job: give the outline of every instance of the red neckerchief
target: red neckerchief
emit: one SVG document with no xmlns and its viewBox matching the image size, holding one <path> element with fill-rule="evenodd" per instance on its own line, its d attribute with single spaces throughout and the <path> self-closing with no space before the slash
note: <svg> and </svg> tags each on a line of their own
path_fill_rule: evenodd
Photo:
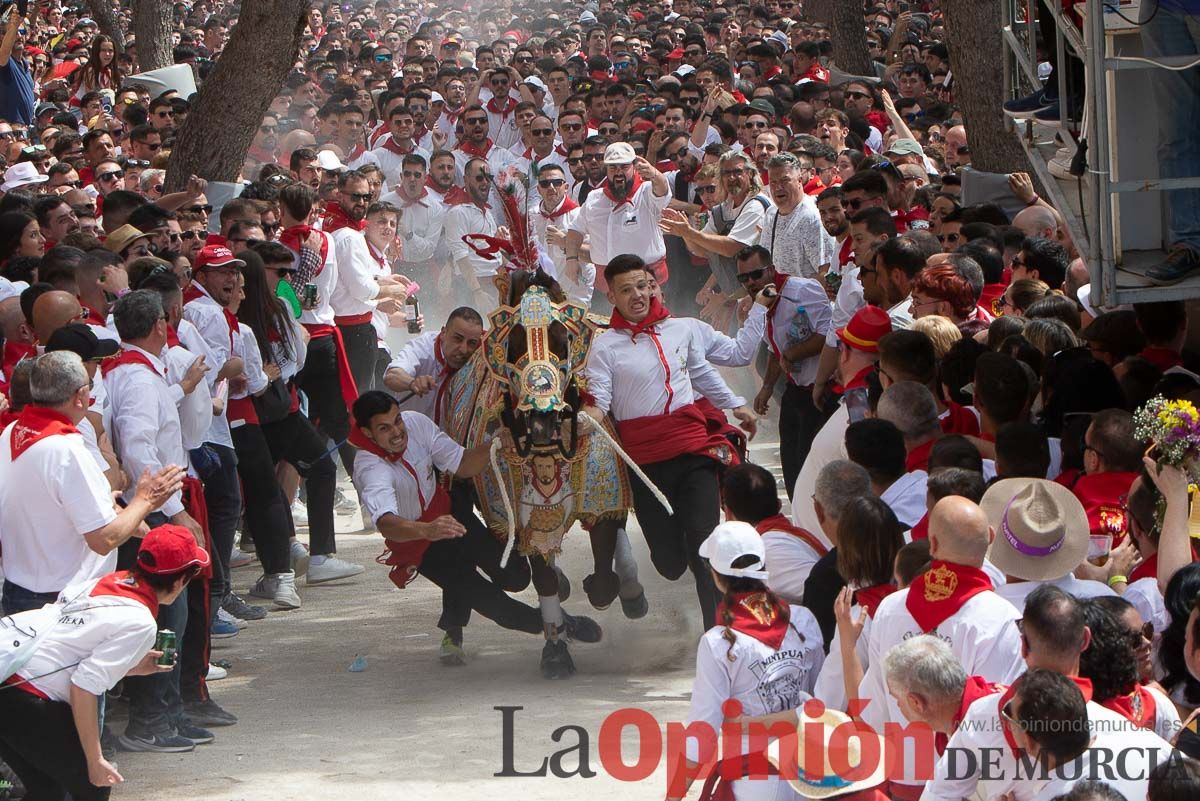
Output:
<svg viewBox="0 0 1200 801">
<path fill-rule="evenodd" d="M 459 142 L 456 149 L 472 157 L 477 158 L 486 159 L 493 147 L 493 141 L 488 137 L 482 146 L 473 143 L 466 140 Z"/>
<path fill-rule="evenodd" d="M 913 222 L 928 222 L 929 218 L 927 210 L 920 206 L 916 206 L 906 211 L 898 211 L 893 214 L 893 219 L 897 226 L 898 233 L 903 233 L 913 229 L 927 228 L 929 226 L 914 226 Z"/>
<path fill-rule="evenodd" d="M 183 299 L 185 305 L 197 299 L 207 298 L 216 302 L 198 282 L 193 282 L 184 290 Z M 221 309 L 230 333 L 230 343 L 231 353 L 234 346 L 235 337 L 240 336 L 240 328 L 237 318 L 226 308 L 217 304 Z"/>
<path fill-rule="evenodd" d="M 1010 686 L 1002 693 L 997 702 L 996 715 L 1007 744 L 1013 756 L 1018 756 L 1021 750 L 1018 746 L 1012 733 L 1008 722 L 1002 713 L 1007 705 L 1015 695 L 1016 691 L 1015 686 Z M 1076 684 L 1086 702 L 1092 700 L 1093 692 L 1092 684 L 1090 679 L 1077 676 L 1067 676 L 1071 681 Z"/>
<path fill-rule="evenodd" d="M 1070 489 L 1082 504 L 1087 514 L 1090 531 L 1094 535 L 1110 534 L 1113 539 L 1112 546 L 1117 547 L 1128 533 L 1128 519 L 1121 498 L 1127 494 L 1138 474 L 1133 472 L 1103 472 L 1103 473 L 1079 475 Z"/>
<path fill-rule="evenodd" d="M 774 333 L 774 316 L 780 305 L 776 302 L 769 311 L 767 315 L 766 331 L 767 335 L 767 342 L 777 360 L 782 360 L 782 354 L 775 340 Z M 778 294 L 781 294 L 787 282 L 788 278 L 786 274 L 776 272 L 773 280 L 773 284 Z"/>
<path fill-rule="evenodd" d="M 1149 361 L 1162 371 L 1165 371 L 1173 367 L 1182 365 L 1182 359 L 1179 353 L 1169 349 L 1155 346 L 1148 346 L 1138 355 Z"/>
<path fill-rule="evenodd" d="M 96 309 L 86 304 L 80 302 L 83 309 L 87 314 L 85 322 L 92 325 L 104 326 L 106 325 L 106 321 Z"/>
<path fill-rule="evenodd" d="M 578 204 L 571 198 L 568 194 L 556 210 L 551 212 L 541 211 L 544 218 L 548 221 L 553 221 L 563 216 L 571 211 L 579 208 Z"/>
<path fill-rule="evenodd" d="M 365 145 L 361 142 L 356 144 L 347 156 L 345 160 L 347 165 L 362 156 L 366 151 Z"/>
<path fill-rule="evenodd" d="M 403 459 L 403 453 L 392 453 L 384 449 L 363 434 L 361 428 L 353 424 L 348 436 L 348 442 L 356 448 L 367 451 L 390 463 L 394 463 Z"/>
<path fill-rule="evenodd" d="M 978 304 L 988 310 L 993 316 L 998 318 L 1004 314 L 1001 306 L 1003 295 L 1007 287 L 1007 283 L 989 283 L 984 285 L 981 294 Z"/>
<path fill-rule="evenodd" d="M 853 244 L 851 239 L 848 235 L 844 241 L 843 241 L 839 250 L 839 267 L 844 268 L 851 263 L 853 256 Z"/>
<path fill-rule="evenodd" d="M 671 316 L 670 311 L 661 303 L 657 297 L 652 297 L 650 305 L 650 309 L 646 317 L 640 322 L 635 324 L 628 322 L 618 310 L 614 308 L 610 321 L 610 329 L 615 330 L 622 330 L 630 332 L 632 340 L 636 341 L 636 336 L 646 331 L 655 325 Z"/>
<path fill-rule="evenodd" d="M 564 144 L 559 144 L 554 147 L 554 152 L 561 156 L 564 159 L 569 157 L 569 152 Z"/>
<path fill-rule="evenodd" d="M 151 587 L 139 583 L 130 571 L 120 571 L 106 575 L 97 582 L 89 593 L 89 597 L 108 596 L 113 596 L 133 599 L 146 606 L 152 616 L 157 616 L 159 605 L 157 595 Z"/>
<path fill-rule="evenodd" d="M 78 433 L 74 423 L 66 416 L 49 408 L 29 404 L 24 407 L 17 418 L 10 437 L 12 457 L 14 461 L 36 443 L 51 436 Z"/>
<path fill-rule="evenodd" d="M 494 114 L 500 114 L 502 119 L 506 119 L 515 109 L 517 102 L 511 95 L 506 95 L 504 104 L 502 106 L 497 97 L 493 96 L 485 105 L 486 110 Z"/>
<path fill-rule="evenodd" d="M 911 532 L 911 538 L 913 541 L 925 539 L 928 539 L 929 521 L 929 515 L 927 511 L 926 513 L 917 524 L 912 527 Z"/>
<path fill-rule="evenodd" d="M 966 602 L 977 594 L 994 589 L 990 579 L 982 569 L 934 559 L 930 570 L 916 578 L 910 587 L 906 600 L 906 607 L 923 632 L 930 633 L 961 609 Z"/>
<path fill-rule="evenodd" d="M 455 110 L 450 109 L 448 106 L 443 109 L 443 114 L 453 127 L 465 109 L 461 107 Z"/>
<path fill-rule="evenodd" d="M 250 147 L 248 153 L 249 158 L 262 164 L 276 163 L 276 155 L 273 151 L 268 151 L 258 148 Z"/>
<path fill-rule="evenodd" d="M 1100 703 L 1104 707 L 1119 714 L 1140 728 L 1153 731 L 1155 727 L 1156 715 L 1156 701 L 1152 693 L 1143 686 L 1139 684 L 1128 694 L 1116 696 Z"/>
<path fill-rule="evenodd" d="M 404 148 L 397 144 L 393 135 L 389 135 L 383 139 L 379 146 L 384 149 L 399 156 L 404 156 L 412 154 L 415 149 L 415 143 L 407 148 Z"/>
<path fill-rule="evenodd" d="M 288 227 L 282 231 L 278 241 L 299 255 L 302 244 L 315 229 L 305 223 Z M 318 275 L 323 271 L 328 254 L 328 239 L 322 235 L 321 239 L 320 262 L 316 274 Z"/>
<path fill-rule="evenodd" d="M 807 530 L 793 525 L 789 519 L 781 514 L 779 514 L 760 521 L 755 527 L 760 535 L 772 531 L 780 531 L 794 536 L 807 544 L 820 556 L 824 556 L 828 553 L 828 549 L 820 540 Z"/>
<path fill-rule="evenodd" d="M 181 346 L 181 341 L 178 335 L 177 331 L 174 327 L 168 326 L 167 329 L 167 341 L 168 347 L 174 347 Z"/>
<path fill-rule="evenodd" d="M 418 205 L 427 206 L 422 200 L 429 195 L 429 189 L 426 187 L 422 187 L 421 193 L 414 199 L 409 199 L 403 192 L 397 193 L 402 199 L 402 204 L 404 208 L 408 208 L 414 205 Z"/>
<path fill-rule="evenodd" d="M 764 70 L 759 81 L 759 85 L 765 85 L 770 79 L 782 74 L 782 70 L 780 66 L 776 64 L 771 66 Z"/>
<path fill-rule="evenodd" d="M 937 440 L 936 438 L 920 445 L 908 452 L 905 466 L 906 472 L 912 472 L 918 470 L 927 470 L 931 451 Z"/>
<path fill-rule="evenodd" d="M 805 194 L 809 196 L 819 196 L 827 187 L 818 175 L 814 175 L 814 177 L 807 182 L 804 187 Z"/>
<path fill-rule="evenodd" d="M 1146 578 L 1157 579 L 1157 563 L 1158 553 L 1156 552 L 1145 559 L 1129 573 L 1129 583 L 1131 584 L 1141 579 Z"/>
<path fill-rule="evenodd" d="M 862 588 L 854 591 L 854 602 L 861 606 L 867 613 L 869 617 L 873 617 L 883 599 L 897 591 L 897 585 L 890 583 L 885 583 L 866 588 Z"/>
<path fill-rule="evenodd" d="M 1001 690 L 1002 686 L 988 681 L 980 676 L 968 676 L 966 681 L 960 706 L 958 711 L 952 720 L 952 734 L 956 731 L 973 703 L 981 698 L 991 695 Z M 949 735 L 940 732 L 935 735 L 935 746 L 939 756 L 944 753 L 949 741 Z"/>
<path fill-rule="evenodd" d="M 346 228 L 361 232 L 367 228 L 367 219 L 354 221 L 336 200 L 326 205 L 322 220 L 322 228 L 327 234 Z"/>
<path fill-rule="evenodd" d="M 874 369 L 874 364 L 861 369 L 845 386 L 835 384 L 833 388 L 834 393 L 840 395 L 850 390 L 867 387 L 867 377 Z"/>
<path fill-rule="evenodd" d="M 466 204 L 473 204 L 474 202 L 469 193 L 462 187 L 454 186 L 443 195 L 442 199 L 445 205 L 450 206 L 454 206 Z"/>
<path fill-rule="evenodd" d="M 619 200 L 613 195 L 607 179 L 601 184 L 604 193 L 614 205 L 614 211 L 622 205 L 627 203 L 631 204 L 638 190 L 642 186 L 643 181 L 640 175 L 635 173 L 632 180 L 629 185 L 628 191 L 624 200 Z"/>
<path fill-rule="evenodd" d="M 104 360 L 100 367 L 102 375 L 106 377 L 114 370 L 125 365 L 143 365 L 157 376 L 165 378 L 165 372 L 160 372 L 145 354 L 137 350 L 125 349 L 116 357 Z"/>
<path fill-rule="evenodd" d="M 425 187 L 435 193 L 440 197 L 443 197 L 449 193 L 454 188 L 452 185 L 451 189 L 443 190 L 434 182 L 431 176 L 427 176 Z"/>
<path fill-rule="evenodd" d="M 952 401 L 946 401 L 948 414 L 940 420 L 940 426 L 943 434 L 959 434 L 967 436 L 978 436 L 980 432 L 979 419 L 970 408 Z"/>
<path fill-rule="evenodd" d="M 814 62 L 806 72 L 797 79 L 797 84 L 801 80 L 805 79 L 828 84 L 830 77 L 829 71 L 818 63 Z"/>
<path fill-rule="evenodd" d="M 785 604 L 777 602 L 773 604 L 766 592 L 734 593 L 731 599 L 732 603 L 730 628 L 757 640 L 777 651 L 781 646 L 788 630 L 790 611 Z M 721 626 L 725 625 L 724 616 L 727 608 L 723 600 L 716 611 L 716 625 Z"/>
<path fill-rule="evenodd" d="M 434 339 L 434 357 L 441 370 L 438 387 L 435 397 L 434 412 L 434 422 L 440 424 L 440 416 L 442 408 L 442 399 L 449 386 L 448 378 L 457 372 L 457 368 L 452 368 L 446 361 L 442 352 L 442 336 L 440 332 Z"/>
<path fill-rule="evenodd" d="M 31 358 L 37 356 L 37 350 L 35 345 L 28 343 L 24 343 L 13 340 L 9 340 L 4 343 L 2 363 L 5 377 L 11 381 L 13 370 L 18 362 L 27 357 Z"/>
</svg>

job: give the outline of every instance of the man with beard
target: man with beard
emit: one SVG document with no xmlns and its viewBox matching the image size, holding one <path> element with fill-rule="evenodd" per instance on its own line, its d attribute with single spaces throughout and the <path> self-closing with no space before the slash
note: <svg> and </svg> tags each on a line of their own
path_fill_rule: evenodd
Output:
<svg viewBox="0 0 1200 801">
<path fill-rule="evenodd" d="M 442 237 L 446 207 L 441 199 L 427 185 L 426 163 L 421 156 L 413 154 L 404 157 L 399 181 L 393 184 L 394 189 L 381 198 L 382 202 L 389 203 L 400 210 L 397 234 L 402 241 L 401 259 L 396 265 L 397 271 L 412 278 L 431 275 L 440 261 L 435 259 Z M 451 177 L 453 173 L 451 157 L 443 151 Z"/>
<path fill-rule="evenodd" d="M 588 136 L 584 141 L 581 160 L 584 176 L 581 180 L 577 178 L 573 191 L 573 198 L 577 204 L 583 205 L 592 191 L 605 182 L 606 170 L 604 159 L 605 150 L 608 146 L 608 140 L 600 135 Z M 583 115 L 577 115 L 582 125 Z"/>
<path fill-rule="evenodd" d="M 529 217 L 530 231 L 540 249 L 553 264 L 555 277 L 566 293 L 569 301 L 588 307 L 591 301 L 596 273 L 594 265 L 587 263 L 580 264 L 578 270 L 568 274 L 564 249 L 568 229 L 579 214 L 579 207 L 568 195 L 566 177 L 563 167 L 555 163 L 544 163 L 537 172 L 537 183 L 540 200 L 539 204 Z M 578 280 L 568 279 L 569 274 L 578 275 Z M 535 120 L 535 125 L 544 124 Z"/>
<path fill-rule="evenodd" d="M 454 144 L 457 138 L 455 128 L 464 109 L 466 94 L 466 86 L 462 79 L 455 77 L 446 81 L 441 93 L 444 101 L 444 107 L 441 114 L 430 126 L 432 130 L 436 130 L 446 135 L 448 143 Z"/>
<path fill-rule="evenodd" d="M 595 402 L 583 410 L 599 420 L 608 413 L 613 418 L 625 450 L 669 500 L 675 514 L 669 515 L 642 481 L 631 477 L 635 508 L 657 571 L 672 581 L 691 568 L 704 621 L 715 619 L 716 595 L 709 570 L 699 555 L 700 544 L 719 522 L 719 467 L 734 460 L 728 440 L 708 432 L 705 415 L 696 404 L 695 381 L 717 408 L 731 409 L 752 437 L 757 417 L 728 389 L 705 357 L 699 330 L 684 320 L 674 318 L 654 295 L 652 279 L 642 258 L 622 253 L 607 262 L 605 275 L 609 300 L 614 305 L 611 328 L 595 338 L 585 373 Z"/>
<path fill-rule="evenodd" d="M 50 250 L 68 234 L 79 229 L 79 224 L 77 216 L 69 204 L 60 195 L 49 195 L 39 199 L 34 206 L 34 212 L 37 218 L 42 234 L 46 241 L 46 250 Z"/>
<path fill-rule="evenodd" d="M 468 299 L 478 309 L 489 311 L 497 305 L 498 297 L 491 282 L 501 265 L 499 258 L 478 256 L 462 239 L 463 235 L 478 234 L 496 236 L 498 225 L 488 201 L 492 186 L 488 164 L 483 158 L 474 158 L 467 163 L 465 170 L 467 191 L 451 200 L 445 223 L 445 238 L 454 271 L 461 280 L 455 282 L 460 299 Z M 478 113 L 472 110 L 469 115 Z"/>
<path fill-rule="evenodd" d="M 484 329 L 482 317 L 471 307 L 460 307 L 451 312 L 440 331 L 427 331 L 409 340 L 391 361 L 384 375 L 384 387 L 397 395 L 413 393 L 401 406 L 406 410 L 419 411 L 440 425 L 444 393 L 453 375 L 464 366 L 481 344 Z"/>
<path fill-rule="evenodd" d="M 654 272 L 659 285 L 665 285 L 668 277 L 665 242 L 659 224 L 672 197 L 666 177 L 643 158 L 637 157 L 629 143 L 619 142 L 607 146 L 603 159 L 608 178 L 601 191 L 589 194 L 580 214 L 569 227 L 565 247 L 565 265 L 564 274 L 568 281 L 579 281 L 582 274 L 581 248 L 586 236 L 590 247 L 590 258 L 598 274 L 611 259 L 622 253 L 638 253 Z"/>
<path fill-rule="evenodd" d="M 457 167 L 454 153 L 446 150 L 439 150 L 431 154 L 429 162 L 428 173 L 425 185 L 434 197 L 448 205 L 456 195 L 465 195 L 465 190 L 461 187 L 455 185 Z"/>
<path fill-rule="evenodd" d="M 499 176 L 507 170 L 521 170 L 519 157 L 493 141 L 489 136 L 489 115 L 480 105 L 469 105 L 462 117 L 463 129 L 463 137 L 453 152 L 457 169 L 456 178 L 470 188 L 470 181 L 465 181 L 467 164 L 475 158 L 483 161 L 490 176 Z M 492 205 L 500 209 L 500 199 L 497 194 Z"/>
<path fill-rule="evenodd" d="M 875 249 L 873 270 L 859 270 L 864 296 L 868 304 L 887 309 L 894 331 L 910 328 L 913 320 L 911 310 L 911 282 L 926 266 L 926 252 L 910 234 L 885 240 Z"/>
<path fill-rule="evenodd" d="M 403 161 L 407 156 L 416 154 L 424 159 L 429 159 L 429 153 L 415 141 L 415 114 L 408 106 L 399 105 L 392 108 L 389 113 L 389 132 L 379 139 L 377 146 L 371 151 L 375 156 L 389 186 L 399 185 Z"/>
<path fill-rule="evenodd" d="M 334 321 L 340 333 L 356 387 L 363 393 L 373 388 L 375 376 L 376 350 L 376 335 L 372 320 L 376 307 L 385 312 L 397 311 L 407 298 L 409 282 L 404 276 L 394 275 L 371 255 L 364 233 L 371 195 L 367 178 L 355 170 L 340 175 L 337 200 L 327 205 L 323 217 L 323 230 L 331 236 L 337 267 L 337 278 L 330 299 L 335 316 Z"/>
<path fill-rule="evenodd" d="M 378 158 L 365 147 L 365 111 L 357 106 L 348 104 L 339 107 L 335 113 L 337 124 L 332 142 L 340 148 L 344 154 L 342 160 L 348 170 L 354 170 L 366 164 L 379 165 Z"/>
<path fill-rule="evenodd" d="M 278 157 L 278 119 L 273 112 L 267 112 L 255 133 L 242 170 L 243 177 L 249 180 L 256 180 L 263 166 L 267 164 L 275 163 Z"/>
<path fill-rule="evenodd" d="M 324 177 L 324 172 L 320 165 L 318 153 L 313 148 L 303 147 L 293 151 L 289 160 L 289 168 L 300 182 L 312 188 L 315 192 L 319 191 Z"/>
<path fill-rule="evenodd" d="M 835 244 L 832 237 L 823 227 L 817 204 L 804 193 L 805 174 L 799 159 L 790 153 L 781 153 L 770 158 L 765 164 L 769 179 L 769 191 L 776 206 L 767 210 L 763 221 L 760 242 L 773 256 L 775 270 L 783 274 L 821 281 L 832 263 L 835 253 Z M 759 136 L 759 140 L 775 135 L 766 133 Z"/>
</svg>

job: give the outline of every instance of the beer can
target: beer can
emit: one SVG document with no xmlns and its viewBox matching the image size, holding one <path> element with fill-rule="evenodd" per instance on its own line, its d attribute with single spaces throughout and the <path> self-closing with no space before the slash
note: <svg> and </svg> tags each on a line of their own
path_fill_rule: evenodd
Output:
<svg viewBox="0 0 1200 801">
<path fill-rule="evenodd" d="M 302 293 L 302 303 L 305 307 L 310 309 L 316 306 L 318 295 L 318 286 L 314 283 L 306 283 L 303 288 Z"/>
<path fill-rule="evenodd" d="M 422 327 L 420 319 L 420 315 L 419 302 L 417 296 L 411 296 L 406 300 L 405 310 L 405 314 L 407 325 L 407 329 L 410 334 L 417 334 L 421 333 Z"/>
<path fill-rule="evenodd" d="M 177 655 L 177 637 L 176 633 L 168 629 L 162 629 L 157 633 L 154 650 L 160 651 L 162 655 L 157 659 L 156 664 L 163 666 L 172 666 L 176 663 Z"/>
</svg>

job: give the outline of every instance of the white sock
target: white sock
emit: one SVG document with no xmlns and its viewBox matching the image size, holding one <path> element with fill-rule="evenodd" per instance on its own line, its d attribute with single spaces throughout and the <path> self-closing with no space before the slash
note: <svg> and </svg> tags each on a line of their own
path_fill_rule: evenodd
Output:
<svg viewBox="0 0 1200 801">
<path fill-rule="evenodd" d="M 632 552 L 631 544 L 626 530 L 622 527 L 617 533 L 614 557 L 614 570 L 621 582 L 622 587 L 636 583 L 638 579 L 638 567 L 637 562 Z"/>
<path fill-rule="evenodd" d="M 552 624 L 557 627 L 561 627 L 563 623 L 563 613 L 558 596 L 557 594 L 548 596 L 539 596 L 539 604 L 544 623 Z"/>
</svg>

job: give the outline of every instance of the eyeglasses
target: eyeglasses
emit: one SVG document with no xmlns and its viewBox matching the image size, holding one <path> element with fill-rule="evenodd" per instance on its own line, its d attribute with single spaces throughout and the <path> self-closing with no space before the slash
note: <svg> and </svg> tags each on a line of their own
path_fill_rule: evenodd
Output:
<svg viewBox="0 0 1200 801">
<path fill-rule="evenodd" d="M 277 130 L 278 126 L 260 125 L 258 130 L 262 133 L 267 134 L 273 133 Z"/>
<path fill-rule="evenodd" d="M 538 181 L 539 187 L 544 189 L 553 188 L 557 188 L 561 186 L 565 183 L 565 179 L 542 179 Z"/>
<path fill-rule="evenodd" d="M 0 131 L 0 140 L 7 141 L 12 141 L 15 137 L 14 132 L 10 131 Z"/>
<path fill-rule="evenodd" d="M 196 205 L 184 208 L 183 211 L 194 213 L 210 214 L 214 207 L 210 204 L 204 204 L 202 205 Z"/>
<path fill-rule="evenodd" d="M 597 162 L 602 160 L 603 156 L 602 154 L 585 154 L 582 158 L 583 161 L 588 162 Z"/>
<path fill-rule="evenodd" d="M 762 279 L 766 273 L 766 268 L 761 268 L 747 272 L 738 274 L 737 279 L 740 283 L 745 284 Z"/>
<path fill-rule="evenodd" d="M 121 179 L 124 177 L 124 171 L 112 171 L 99 174 L 96 179 L 103 181 L 111 181 Z"/>
<path fill-rule="evenodd" d="M 345 197 L 349 198 L 352 202 L 361 203 L 370 201 L 372 195 L 369 193 L 355 193 L 341 192 Z"/>
<path fill-rule="evenodd" d="M 951 233 L 949 234 L 938 234 L 937 238 L 940 243 L 957 243 L 961 237 L 961 233 Z M 1018 264 L 1014 258 L 1013 266 L 1024 266 Z"/>
<path fill-rule="evenodd" d="M 743 124 L 743 128 L 750 129 L 764 129 L 768 127 L 768 123 L 761 121 L 756 122 L 748 121 Z"/>
<path fill-rule="evenodd" d="M 197 239 L 206 240 L 208 235 L 207 232 L 197 230 L 181 231 L 180 236 L 181 240 L 186 241 L 191 241 Z"/>
<path fill-rule="evenodd" d="M 696 189 L 699 194 L 709 194 L 717 192 L 717 187 L 714 185 L 702 185 L 697 187 Z"/>
<path fill-rule="evenodd" d="M 551 136 L 554 134 L 554 130 L 552 129 L 531 129 L 532 136 Z"/>
</svg>

